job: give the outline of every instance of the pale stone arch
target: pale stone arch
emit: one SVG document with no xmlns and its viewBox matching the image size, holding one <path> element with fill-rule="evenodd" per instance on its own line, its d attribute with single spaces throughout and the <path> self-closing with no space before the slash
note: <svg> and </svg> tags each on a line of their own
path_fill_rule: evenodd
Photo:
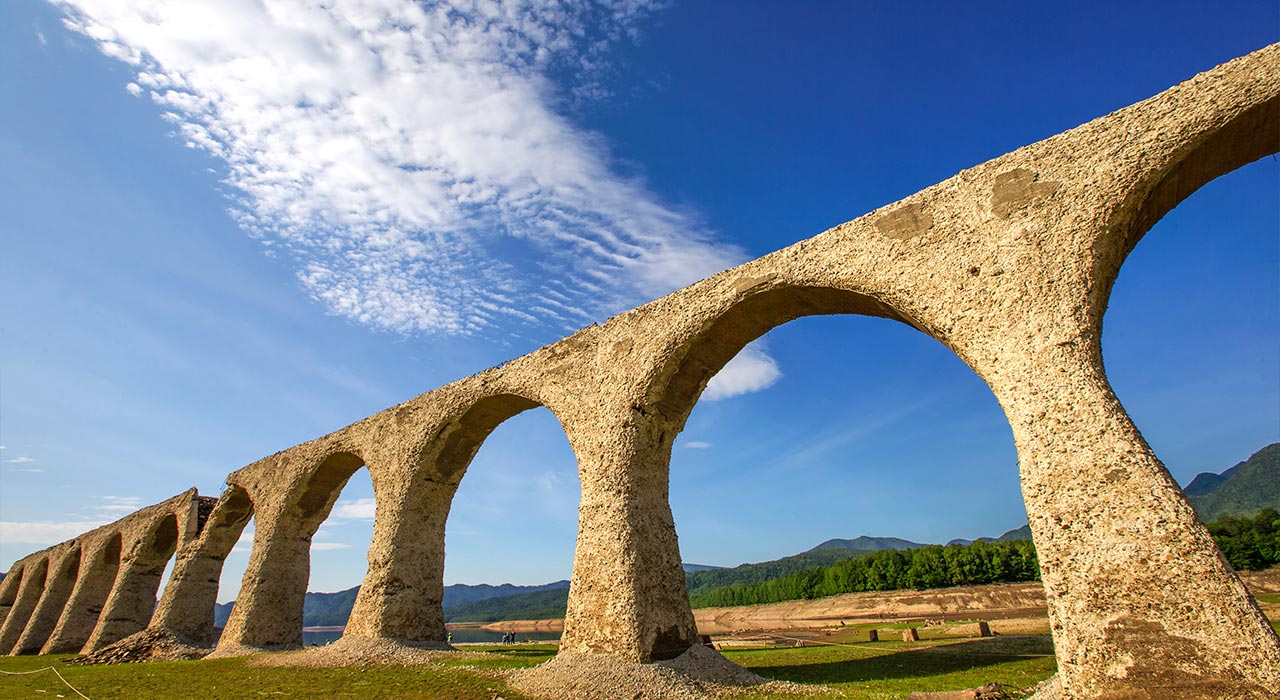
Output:
<svg viewBox="0 0 1280 700">
<path fill-rule="evenodd" d="M 174 570 L 148 627 L 168 630 L 191 642 L 207 646 L 213 641 L 214 613 L 222 570 L 225 562 L 254 513 L 254 504 L 247 490 L 231 484 L 224 492 L 204 519 L 198 537 L 190 539 L 176 554 Z"/>
<path fill-rule="evenodd" d="M 0 629 L 0 653 L 11 654 L 19 638 L 25 629 L 44 591 L 49 567 L 49 557 L 47 552 L 43 552 L 29 558 L 22 568 L 22 574 L 13 603 Z"/>
<path fill-rule="evenodd" d="M 442 609 L 446 524 L 455 493 L 480 447 L 498 426 L 518 414 L 541 407 L 554 414 L 568 437 L 571 433 L 553 402 L 544 402 L 535 394 L 498 386 L 464 401 L 452 402 L 432 421 L 412 426 L 406 438 L 402 467 L 392 480 L 384 479 L 384 486 L 377 495 L 377 514 L 369 556 L 369 567 L 343 637 L 386 638 L 445 647 L 447 636 Z"/>
<path fill-rule="evenodd" d="M 598 425 L 607 440 L 597 469 L 583 471 L 583 501 L 578 549 L 562 647 L 567 651 L 614 654 L 645 662 L 675 657 L 697 642 L 698 634 L 688 600 L 680 554 L 668 498 L 671 448 L 708 381 L 746 345 L 773 328 L 804 316 L 845 314 L 881 317 L 916 326 L 873 291 L 873 281 L 842 275 L 796 275 L 791 270 L 828 266 L 821 251 L 800 263 L 801 251 L 784 257 L 772 255 L 697 284 L 699 294 L 663 311 L 662 322 L 631 334 L 650 339 L 630 363 L 623 383 L 635 394 L 619 425 Z"/>
<path fill-rule="evenodd" d="M 348 479 L 367 462 L 349 446 L 337 446 L 320 439 L 264 460 L 262 473 L 255 477 L 261 481 L 240 483 L 235 480 L 238 473 L 228 478 L 228 483 L 244 490 L 254 505 L 255 530 L 253 546 L 237 600 L 218 645 L 220 655 L 233 655 L 243 650 L 296 648 L 302 645 L 303 604 L 310 572 L 311 538 L 328 515 Z M 377 495 L 378 472 L 369 467 Z"/>
<path fill-rule="evenodd" d="M 81 549 L 78 542 L 74 541 L 56 548 L 61 550 L 50 555 L 48 579 L 43 593 L 25 629 L 13 648 L 14 655 L 39 653 L 50 637 L 64 610 L 77 580 L 81 561 Z"/>
<path fill-rule="evenodd" d="M 672 422 L 676 431 L 683 429 L 685 421 L 710 379 L 748 344 L 773 329 L 799 318 L 817 315 L 857 315 L 891 319 L 906 323 L 903 315 L 865 291 L 801 282 L 794 282 L 775 274 L 765 281 L 757 281 L 718 313 L 711 321 L 670 352 L 665 363 L 658 368 L 646 392 L 646 403 Z"/>
<path fill-rule="evenodd" d="M 91 653 L 144 629 L 148 626 L 155 608 L 159 585 L 168 562 L 175 553 L 188 525 L 177 513 L 170 511 L 158 515 L 140 531 L 132 542 L 125 546 L 117 575 L 95 627 L 83 649 L 84 653 Z"/>
<path fill-rule="evenodd" d="M 117 530 L 100 532 L 83 546 L 82 560 L 75 583 L 62 614 L 40 653 L 44 654 L 77 652 L 84 646 L 96 625 L 119 572 L 123 545 L 123 535 Z"/>
<path fill-rule="evenodd" d="M 0 627 L 4 623 L 16 600 L 25 569 L 24 561 L 20 561 L 11 566 L 5 578 L 0 581 Z"/>
</svg>

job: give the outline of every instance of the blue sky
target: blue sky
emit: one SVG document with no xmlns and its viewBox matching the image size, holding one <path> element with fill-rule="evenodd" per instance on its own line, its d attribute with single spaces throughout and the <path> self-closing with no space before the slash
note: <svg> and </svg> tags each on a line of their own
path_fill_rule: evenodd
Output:
<svg viewBox="0 0 1280 700">
<path fill-rule="evenodd" d="M 332 13 L 287 3 L 225 2 L 211 15 L 161 2 L 12 0 L 0 11 L 0 493 L 0 564 L 193 486 L 215 496 L 231 470 L 455 379 L 489 367 L 718 270 L 799 241 L 979 163 L 1152 95 L 1200 71 L 1280 39 L 1280 10 L 1272 3 L 969 3 L 526 2 L 421 8 L 395 0 L 331 2 Z M 989 389 L 943 346 L 911 329 L 875 318 L 805 318 L 776 329 L 727 368 L 693 414 L 673 453 L 671 498 L 685 561 L 727 566 L 797 553 L 833 536 L 892 535 L 925 542 L 997 534 L 1025 523 L 1010 431 Z M 1269 157 L 1206 186 L 1152 230 L 1121 273 L 1106 320 L 1103 351 L 1115 390 L 1177 480 L 1229 467 L 1280 436 L 1280 185 L 1276 160 Z M 569 577 L 579 490 L 573 456 L 553 416 L 540 408 L 504 423 L 482 448 L 459 491 L 448 525 L 446 582 L 534 584 Z M 360 582 L 370 533 L 371 485 L 361 470 L 315 539 L 311 590 L 338 590 Z M 219 599 L 233 598 L 247 551 L 231 556 Z"/>
</svg>

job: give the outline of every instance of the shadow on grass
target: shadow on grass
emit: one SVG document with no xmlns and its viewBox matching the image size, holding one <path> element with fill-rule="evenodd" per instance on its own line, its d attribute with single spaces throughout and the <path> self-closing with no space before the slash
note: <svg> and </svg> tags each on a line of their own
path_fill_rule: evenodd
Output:
<svg viewBox="0 0 1280 700">
<path fill-rule="evenodd" d="M 991 644 L 987 639 L 930 647 L 922 647 L 866 657 L 849 656 L 841 659 L 806 663 L 777 663 L 749 664 L 750 671 L 772 679 L 805 683 L 850 683 L 883 680 L 905 679 L 952 674 L 1028 659 L 1028 651 Z"/>
<path fill-rule="evenodd" d="M 485 649 L 484 651 L 507 657 L 518 658 L 550 658 L 554 656 L 556 652 L 555 647 L 547 647 L 514 648 L 503 648 Z"/>
</svg>

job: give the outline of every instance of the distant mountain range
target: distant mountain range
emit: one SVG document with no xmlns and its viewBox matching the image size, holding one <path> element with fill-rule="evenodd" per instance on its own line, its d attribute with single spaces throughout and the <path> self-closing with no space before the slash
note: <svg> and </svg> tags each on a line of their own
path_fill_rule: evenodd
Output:
<svg viewBox="0 0 1280 700">
<path fill-rule="evenodd" d="M 457 583 L 444 588 L 443 605 L 447 613 L 451 609 L 491 599 L 545 591 L 567 591 L 569 584 L 568 579 L 546 584 L 531 586 L 519 586 L 511 584 L 492 585 L 488 584 L 470 585 Z M 344 626 L 352 610 L 360 586 L 355 587 L 332 593 L 307 593 L 304 600 L 303 617 L 303 627 Z M 229 617 L 234 602 L 215 605 L 215 626 L 223 627 Z"/>
<path fill-rule="evenodd" d="M 1196 476 L 1184 489 L 1191 504 L 1203 522 L 1210 522 L 1225 516 L 1251 516 L 1266 507 L 1280 508 L 1280 443 L 1274 443 L 1263 448 L 1244 461 L 1218 474 L 1206 472 Z"/>
<path fill-rule="evenodd" d="M 1280 508 L 1280 442 L 1263 448 L 1248 459 L 1218 474 L 1206 472 L 1198 475 L 1183 489 L 1202 521 L 1208 522 L 1226 515 L 1249 516 L 1266 507 Z M 738 583 L 755 583 L 883 550 L 909 550 L 927 545 L 898 538 L 861 536 L 851 539 L 830 539 L 802 553 L 770 561 L 742 565 L 730 568 L 685 563 L 686 583 L 691 595 Z M 445 588 L 443 605 L 446 618 L 450 622 L 556 618 L 564 614 L 569 581 L 558 581 L 538 586 L 454 584 Z M 346 624 L 359 587 L 334 593 L 307 593 L 304 603 L 304 626 L 338 626 Z M 1024 525 L 994 538 L 981 536 L 975 540 L 953 539 L 947 545 L 966 545 L 976 542 L 1031 540 L 1030 526 Z M 215 606 L 215 625 L 224 626 L 232 603 Z"/>
</svg>

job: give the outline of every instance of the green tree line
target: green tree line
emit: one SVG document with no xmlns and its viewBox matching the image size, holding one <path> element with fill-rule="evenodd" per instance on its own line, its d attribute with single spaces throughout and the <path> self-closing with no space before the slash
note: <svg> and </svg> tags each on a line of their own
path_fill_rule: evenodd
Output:
<svg viewBox="0 0 1280 700">
<path fill-rule="evenodd" d="M 1208 524 L 1208 528 L 1219 548 L 1234 568 L 1238 570 L 1261 570 L 1280 564 L 1280 513 L 1274 508 L 1265 508 L 1252 517 L 1222 517 Z"/>
<path fill-rule="evenodd" d="M 802 599 L 812 599 L 852 592 L 934 588 L 951 586 L 1040 580 L 1035 547 L 1026 540 L 1006 542 L 977 542 L 967 545 L 932 545 L 910 550 L 885 550 L 761 582 L 730 585 L 690 596 L 693 607 L 715 607 L 760 604 Z"/>
</svg>

